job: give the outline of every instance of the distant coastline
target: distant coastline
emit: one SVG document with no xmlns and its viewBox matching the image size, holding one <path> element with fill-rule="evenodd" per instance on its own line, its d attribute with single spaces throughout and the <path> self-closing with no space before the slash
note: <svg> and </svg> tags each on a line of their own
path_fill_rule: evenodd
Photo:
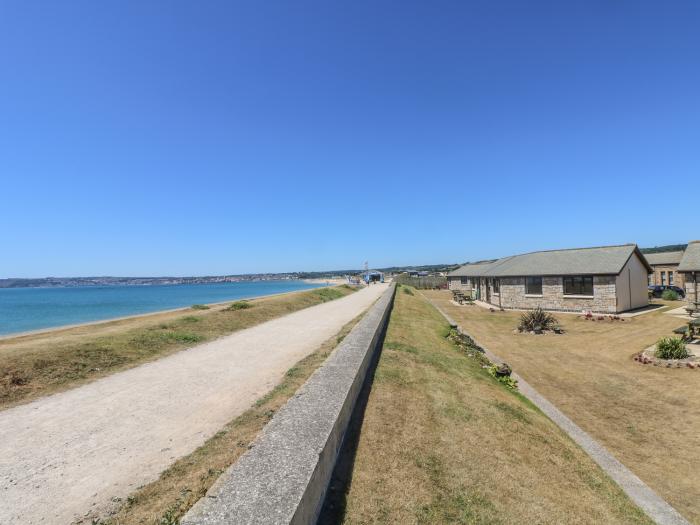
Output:
<svg viewBox="0 0 700 525">
<path fill-rule="evenodd" d="M 166 276 L 144 277 L 126 277 L 104 276 L 74 277 L 7 278 L 0 278 L 0 289 L 17 288 L 60 288 L 114 286 L 152 286 L 175 285 L 209 284 L 266 281 L 301 281 L 313 283 L 337 282 L 344 281 L 345 275 L 357 275 L 361 273 L 362 269 L 346 269 L 326 271 L 305 271 L 270 273 L 235 274 L 212 276 L 192 276 L 180 277 Z M 459 264 L 436 264 L 438 265 L 398 266 L 373 269 L 390 274 L 411 271 L 446 272 L 458 268 Z"/>
<path fill-rule="evenodd" d="M 282 273 L 284 274 L 258 274 L 240 275 L 185 277 L 116 277 L 108 276 L 86 277 L 56 277 L 34 278 L 12 278 L 0 279 L 0 288 L 61 288 L 84 287 L 117 286 L 153 286 L 176 285 L 209 284 L 245 282 L 270 281 L 303 280 L 303 276 L 299 274 Z"/>
<path fill-rule="evenodd" d="M 231 282 L 167 284 L 163 285 L 156 284 L 139 286 L 129 285 L 29 287 L 16 287 L 0 289 L 0 335 L 9 335 L 81 324 L 104 321 L 188 307 L 194 304 L 210 304 L 306 290 L 325 286 L 326 282 L 307 282 L 301 279 L 261 280 Z"/>
<path fill-rule="evenodd" d="M 135 314 L 97 320 L 37 329 L 20 332 L 0 333 L 0 341 L 9 339 L 48 333 L 77 328 L 116 322 L 146 317 L 152 317 L 175 312 L 183 312 L 191 310 L 191 306 L 182 306 L 180 307 Z M 308 289 L 295 290 L 266 294 L 243 298 L 246 300 L 253 300 L 302 292 Z M 209 307 L 214 307 L 224 305 L 231 302 L 230 298 L 229 300 L 206 303 L 202 303 Z"/>
</svg>

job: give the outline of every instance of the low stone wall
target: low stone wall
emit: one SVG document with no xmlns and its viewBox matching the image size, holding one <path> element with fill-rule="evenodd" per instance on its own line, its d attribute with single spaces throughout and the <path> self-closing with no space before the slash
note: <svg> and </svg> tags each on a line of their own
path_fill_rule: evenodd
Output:
<svg viewBox="0 0 700 525">
<path fill-rule="evenodd" d="M 224 473 L 206 495 L 180 520 L 182 525 L 241 524 L 310 524 L 316 521 L 357 399 L 384 333 L 393 302 L 395 287 L 393 283 L 326 361 L 274 417 L 253 444 L 252 448 Z"/>
</svg>

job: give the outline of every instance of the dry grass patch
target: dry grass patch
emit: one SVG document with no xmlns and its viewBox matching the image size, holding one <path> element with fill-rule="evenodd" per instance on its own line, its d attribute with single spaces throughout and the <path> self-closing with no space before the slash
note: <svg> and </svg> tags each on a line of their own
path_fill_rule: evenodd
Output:
<svg viewBox="0 0 700 525">
<path fill-rule="evenodd" d="M 361 315 L 348 324 L 335 336 L 327 341 L 313 353 L 301 360 L 288 370 L 283 381 L 261 399 L 250 409 L 229 423 L 194 452 L 178 460 L 155 481 L 144 486 L 133 493 L 108 517 L 101 519 L 90 517 L 84 518 L 83 523 L 96 523 L 100 525 L 174 525 L 207 491 L 220 475 L 242 455 L 271 418 L 322 363 L 362 317 Z"/>
<path fill-rule="evenodd" d="M 642 513 L 581 449 L 545 416 L 518 393 L 508 389 L 487 373 L 480 358 L 460 350 L 446 338 L 449 327 L 440 314 L 421 296 L 397 293 L 385 342 L 366 409 L 342 520 L 346 524 L 384 523 L 419 524 L 457 523 L 651 523 Z"/>
<path fill-rule="evenodd" d="M 672 330 L 683 325 L 684 321 L 659 311 L 620 321 L 587 321 L 578 316 L 562 314 L 557 316 L 566 332 L 559 336 L 523 337 L 512 333 L 520 313 L 510 311 L 493 313 L 478 307 L 462 308 L 451 305 L 449 294 L 441 292 L 424 292 L 479 342 L 508 362 L 521 376 L 580 426 L 607 447 L 614 455 L 690 521 L 700 524 L 700 501 L 698 494 L 700 479 L 700 370 L 663 368 L 639 364 L 632 359 L 635 354 L 653 345 L 660 337 L 672 335 Z M 683 303 L 661 302 L 675 308 Z"/>
<path fill-rule="evenodd" d="M 355 290 L 349 286 L 337 286 L 225 304 L 211 305 L 204 309 L 200 307 L 143 316 L 91 325 L 55 330 L 45 333 L 0 339 L 0 410 L 48 394 L 67 389 L 104 376 L 255 325 L 295 311 L 346 296 Z"/>
</svg>

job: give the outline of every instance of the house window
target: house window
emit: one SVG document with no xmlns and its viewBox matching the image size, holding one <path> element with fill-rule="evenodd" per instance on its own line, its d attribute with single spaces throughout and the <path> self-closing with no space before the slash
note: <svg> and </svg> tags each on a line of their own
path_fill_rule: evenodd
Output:
<svg viewBox="0 0 700 525">
<path fill-rule="evenodd" d="M 654 274 L 649 274 L 648 277 L 648 285 L 650 285 L 650 286 L 654 284 Z"/>
<path fill-rule="evenodd" d="M 461 277 L 461 279 L 460 280 L 462 285 L 468 285 L 469 283 L 469 278 L 467 277 Z"/>
<path fill-rule="evenodd" d="M 493 279 L 492 283 L 493 289 L 493 293 L 496 294 L 500 293 L 500 284 L 498 279 Z"/>
<path fill-rule="evenodd" d="M 542 295 L 542 277 L 526 277 L 525 286 L 525 293 L 531 295 Z"/>
<path fill-rule="evenodd" d="M 563 278 L 564 290 L 564 295 L 580 295 L 593 296 L 593 276 L 568 276 Z"/>
<path fill-rule="evenodd" d="M 666 273 L 665 271 L 661 271 L 660 274 L 661 281 L 661 285 L 666 285 Z"/>
<path fill-rule="evenodd" d="M 674 283 L 674 273 L 673 271 L 669 271 L 668 273 L 668 277 L 669 285 L 673 285 Z"/>
</svg>

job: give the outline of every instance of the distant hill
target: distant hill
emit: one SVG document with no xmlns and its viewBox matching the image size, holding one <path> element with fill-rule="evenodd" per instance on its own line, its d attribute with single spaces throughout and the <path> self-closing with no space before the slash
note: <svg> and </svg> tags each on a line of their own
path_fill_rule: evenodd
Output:
<svg viewBox="0 0 700 525">
<path fill-rule="evenodd" d="M 646 254 L 668 252 L 683 251 L 687 248 L 687 244 L 677 244 L 673 245 L 667 245 L 648 248 L 641 248 L 640 251 Z"/>
</svg>

